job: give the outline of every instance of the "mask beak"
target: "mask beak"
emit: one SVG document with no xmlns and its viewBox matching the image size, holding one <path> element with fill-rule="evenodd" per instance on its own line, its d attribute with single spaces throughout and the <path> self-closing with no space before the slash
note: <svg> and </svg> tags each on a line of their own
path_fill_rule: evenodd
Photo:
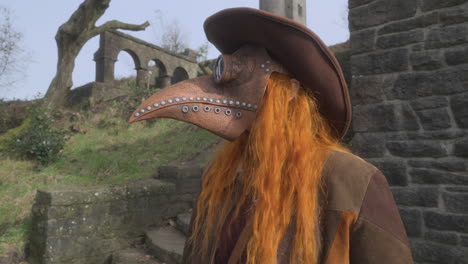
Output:
<svg viewBox="0 0 468 264">
<path fill-rule="evenodd" d="M 255 117 L 258 100 L 253 101 L 237 89 L 225 89 L 221 86 L 217 84 L 211 76 L 204 76 L 188 80 L 169 86 L 159 91 L 143 102 L 134 112 L 129 120 L 130 123 L 154 118 L 169 118 L 193 124 L 205 129 L 227 140 L 232 141 L 241 135 L 251 124 Z"/>
</svg>

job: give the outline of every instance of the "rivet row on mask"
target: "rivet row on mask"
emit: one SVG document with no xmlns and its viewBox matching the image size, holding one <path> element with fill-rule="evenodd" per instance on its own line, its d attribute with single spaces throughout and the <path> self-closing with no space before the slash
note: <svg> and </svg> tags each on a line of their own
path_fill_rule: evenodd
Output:
<svg viewBox="0 0 468 264">
<path fill-rule="evenodd" d="M 183 97 L 179 98 L 177 97 L 173 99 L 169 99 L 166 101 L 162 101 L 159 103 L 155 103 L 151 106 L 148 106 L 145 108 L 140 109 L 137 113 L 134 114 L 135 117 L 137 117 L 144 113 L 160 106 L 164 106 L 164 105 L 183 101 L 187 101 L 187 99 L 191 101 L 197 100 L 198 101 L 204 101 L 214 103 L 221 103 L 229 105 L 233 105 L 251 108 L 253 109 L 257 109 L 257 105 L 247 104 L 249 103 L 244 102 L 229 100 L 224 99 L 224 100 L 210 98 L 202 97 L 188 97 L 190 98 Z"/>
</svg>

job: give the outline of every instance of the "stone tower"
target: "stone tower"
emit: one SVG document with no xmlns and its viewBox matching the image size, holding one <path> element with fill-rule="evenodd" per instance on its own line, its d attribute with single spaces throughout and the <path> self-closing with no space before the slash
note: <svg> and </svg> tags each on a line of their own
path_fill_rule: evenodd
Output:
<svg viewBox="0 0 468 264">
<path fill-rule="evenodd" d="M 305 25 L 306 23 L 306 0 L 260 0 L 260 9 L 274 13 L 283 16 L 290 18 Z"/>
</svg>

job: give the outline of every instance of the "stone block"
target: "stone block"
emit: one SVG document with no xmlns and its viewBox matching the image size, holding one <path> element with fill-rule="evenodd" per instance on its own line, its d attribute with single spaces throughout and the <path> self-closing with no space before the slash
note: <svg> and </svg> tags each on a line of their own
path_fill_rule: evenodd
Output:
<svg viewBox="0 0 468 264">
<path fill-rule="evenodd" d="M 430 72 L 425 72 L 403 73 L 399 75 L 393 87 L 393 89 L 384 91 L 388 100 L 398 99 L 405 100 L 428 96 L 439 95 L 448 95 L 465 91 L 468 84 L 468 65 L 464 65 L 462 66 L 448 68 Z"/>
<path fill-rule="evenodd" d="M 354 109 L 354 131 L 361 132 L 383 131 L 385 132 L 389 131 L 412 130 L 418 130 L 419 128 L 416 118 L 410 109 L 406 104 L 386 104 L 384 105 L 374 105 L 356 106 Z"/>
<path fill-rule="evenodd" d="M 468 6 L 467 4 L 446 10 L 440 11 L 440 22 L 444 25 L 463 23 L 468 21 Z"/>
<path fill-rule="evenodd" d="M 468 235 L 460 235 L 460 242 L 461 246 L 466 247 L 468 248 Z"/>
<path fill-rule="evenodd" d="M 439 108 L 435 109 L 430 109 L 418 111 L 416 112 L 419 117 L 421 124 L 425 130 L 433 130 L 446 129 L 451 127 L 451 121 L 447 108 Z"/>
<path fill-rule="evenodd" d="M 393 75 L 388 75 L 386 76 L 357 76 L 353 78 L 352 83 L 350 90 L 350 95 L 353 105 L 366 104 L 384 102 L 384 91 L 392 88 L 393 85 L 396 79 Z"/>
<path fill-rule="evenodd" d="M 463 45 L 465 46 L 447 49 L 445 52 L 445 59 L 447 64 L 450 65 L 457 65 L 461 64 L 468 63 L 468 45 Z"/>
<path fill-rule="evenodd" d="M 431 159 L 432 160 L 408 160 L 408 165 L 412 166 L 414 168 L 422 168 L 433 169 L 444 170 L 454 172 L 464 172 L 468 169 L 467 168 L 465 164 L 465 161 L 461 160 L 457 160 L 453 157 L 450 157 L 445 160 L 441 160 L 439 159 L 435 160 Z"/>
<path fill-rule="evenodd" d="M 468 214 L 457 214 L 441 213 L 433 211 L 425 211 L 424 214 L 424 220 L 426 227 L 438 230 L 445 231 L 453 231 L 465 233 L 468 233 Z"/>
<path fill-rule="evenodd" d="M 400 206 L 408 206 L 429 207 L 438 207 L 439 191 L 439 187 L 392 187 L 391 189 L 396 202 Z"/>
<path fill-rule="evenodd" d="M 160 166 L 158 172 L 160 178 L 163 179 L 173 181 L 177 181 L 178 179 L 193 178 L 201 178 L 204 169 L 199 166 L 191 166 L 171 165 L 167 165 L 165 166 Z"/>
<path fill-rule="evenodd" d="M 411 243 L 412 252 L 415 263 L 453 263 L 464 264 L 468 263 L 468 251 L 462 248 L 433 242 L 417 240 Z"/>
<path fill-rule="evenodd" d="M 350 45 L 351 53 L 354 54 L 362 53 L 371 51 L 375 49 L 375 42 L 376 30 L 374 29 L 368 29 L 366 30 L 356 31 L 351 33 L 350 36 Z"/>
<path fill-rule="evenodd" d="M 451 97 L 451 108 L 454 115 L 454 117 L 457 123 L 460 128 L 468 128 L 468 93 L 465 93 L 461 95 L 455 95 Z"/>
<path fill-rule="evenodd" d="M 411 105 L 414 110 L 421 110 L 432 109 L 436 108 L 447 107 L 449 104 L 447 97 L 441 96 L 430 96 L 432 97 L 427 97 L 415 99 L 410 102 Z"/>
<path fill-rule="evenodd" d="M 462 191 L 460 190 L 459 192 L 445 191 L 442 196 L 443 198 L 444 204 L 447 211 L 453 213 L 468 213 L 468 190 Z"/>
<path fill-rule="evenodd" d="M 435 157 L 433 158 L 443 157 L 447 156 L 447 150 L 440 142 L 436 141 L 396 141 L 392 142 L 387 142 L 386 146 L 392 155 L 400 157 Z"/>
<path fill-rule="evenodd" d="M 467 2 L 465 1 L 467 0 L 449 0 L 445 1 L 435 0 L 422 0 L 421 7 L 422 11 L 426 12 L 429 11 L 437 9 L 445 8 L 460 5 Z"/>
<path fill-rule="evenodd" d="M 404 48 L 399 49 L 395 49 L 377 52 L 368 54 L 360 55 L 356 55 L 351 57 L 351 71 L 352 75 L 368 75 L 399 72 L 409 70 L 408 49 Z"/>
<path fill-rule="evenodd" d="M 464 175 L 461 173 L 454 173 L 429 169 L 410 169 L 409 173 L 411 177 L 411 182 L 419 184 L 447 184 L 464 185 L 468 185 L 468 175 Z"/>
<path fill-rule="evenodd" d="M 407 170 L 406 166 L 403 161 L 399 160 L 386 160 L 384 161 L 372 161 L 371 163 L 377 167 L 385 176 L 390 186 L 407 186 L 409 181 L 408 179 Z"/>
<path fill-rule="evenodd" d="M 409 130 L 419 130 L 419 125 L 416 117 L 410 108 L 407 104 L 383 104 L 381 105 L 369 105 L 355 106 L 353 109 L 354 115 L 353 128 L 355 132 L 383 132 Z"/>
<path fill-rule="evenodd" d="M 399 208 L 399 212 L 405 227 L 407 235 L 410 237 L 418 237 L 422 236 L 422 214 L 420 210 L 416 209 L 407 209 Z"/>
<path fill-rule="evenodd" d="M 468 24 L 464 23 L 466 24 L 461 24 L 449 26 L 441 28 L 437 28 L 431 29 L 428 35 L 425 45 L 425 49 L 436 49 L 448 47 L 463 44 L 468 42 Z"/>
<path fill-rule="evenodd" d="M 376 44 L 377 48 L 382 49 L 386 49 L 398 47 L 402 47 L 407 45 L 424 41 L 424 32 L 422 29 L 413 30 L 413 31 L 394 33 L 396 34 L 385 35 L 378 37 L 377 40 Z"/>
<path fill-rule="evenodd" d="M 415 70 L 420 71 L 420 70 L 424 71 L 440 69 L 441 68 L 443 64 L 442 65 L 443 58 L 440 51 L 438 50 L 430 50 L 428 51 L 424 51 L 412 53 L 410 56 L 411 63 L 414 71 Z"/>
<path fill-rule="evenodd" d="M 370 158 L 383 157 L 385 152 L 385 142 L 382 137 L 377 134 L 367 133 L 356 133 L 350 143 L 350 148 L 351 146 L 352 151 L 361 157 L 366 158 Z"/>
<path fill-rule="evenodd" d="M 465 139 L 457 140 L 454 144 L 454 155 L 458 157 L 462 157 L 467 158 L 468 156 L 468 138 L 463 138 Z"/>
<path fill-rule="evenodd" d="M 350 29 L 351 32 L 357 30 L 374 26 L 382 24 L 387 22 L 392 21 L 413 17 L 416 13 L 418 2 L 414 0 L 395 0 L 391 1 L 381 0 L 377 0 L 367 5 L 351 9 L 349 13 Z"/>
<path fill-rule="evenodd" d="M 424 238 L 431 241 L 440 243 L 448 245 L 457 245 L 458 239 L 456 234 L 454 233 L 444 232 L 434 231 L 430 230 L 432 231 L 426 231 Z"/>
<path fill-rule="evenodd" d="M 433 13 L 426 14 L 408 19 L 403 20 L 385 24 L 377 31 L 378 35 L 380 35 L 398 32 L 408 31 L 419 28 L 424 28 L 439 22 L 439 16 L 438 12 L 431 12 Z"/>
</svg>

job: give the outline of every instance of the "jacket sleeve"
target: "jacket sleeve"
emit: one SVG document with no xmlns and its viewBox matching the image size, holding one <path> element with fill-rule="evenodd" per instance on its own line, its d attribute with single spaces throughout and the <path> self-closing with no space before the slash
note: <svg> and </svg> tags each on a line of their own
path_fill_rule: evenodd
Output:
<svg viewBox="0 0 468 264">
<path fill-rule="evenodd" d="M 369 264 L 373 263 L 386 264 L 406 264 L 413 263 L 410 247 L 404 226 L 389 186 L 384 175 L 378 170 L 371 178 L 368 185 L 357 220 L 351 231 L 350 240 L 350 264 Z"/>
</svg>

